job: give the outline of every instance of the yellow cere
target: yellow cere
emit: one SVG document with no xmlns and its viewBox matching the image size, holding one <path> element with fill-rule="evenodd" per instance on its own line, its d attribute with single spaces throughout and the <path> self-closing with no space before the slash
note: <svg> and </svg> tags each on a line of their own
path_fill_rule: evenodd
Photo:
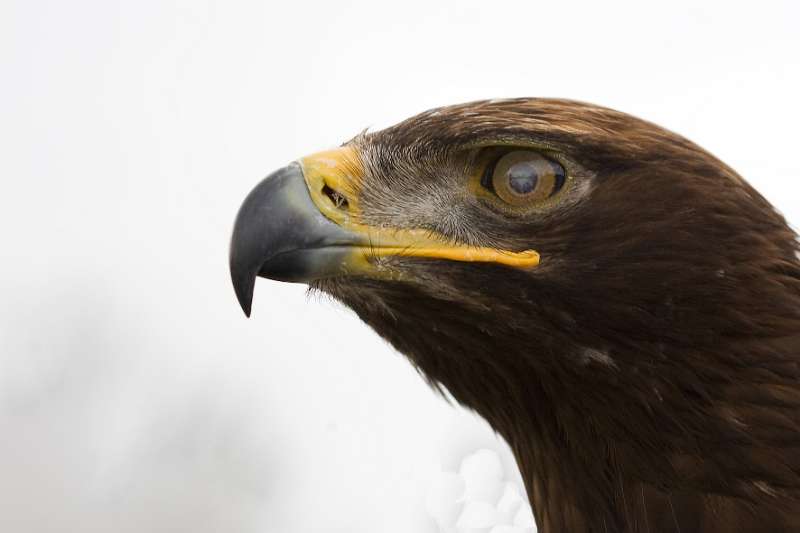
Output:
<svg viewBox="0 0 800 533">
<path fill-rule="evenodd" d="M 476 247 L 455 243 L 444 237 L 423 229 L 378 229 L 359 223 L 358 191 L 363 177 L 363 165 L 357 150 L 351 147 L 344 147 L 318 153 L 299 159 L 312 200 L 322 214 L 339 225 L 363 237 L 364 244 L 353 246 L 353 267 L 365 268 L 370 258 L 385 257 L 409 257 L 432 258 L 466 262 L 489 262 L 520 268 L 536 267 L 541 259 L 539 253 L 533 250 L 515 252 L 485 247 Z M 346 198 L 347 206 L 336 205 L 328 195 L 331 190 Z"/>
<path fill-rule="evenodd" d="M 315 204 L 325 216 L 337 223 L 353 222 L 351 218 L 358 215 L 357 194 L 363 174 L 363 166 L 357 151 L 351 147 L 343 147 L 317 153 L 303 158 L 299 161 L 303 169 L 304 176 L 312 199 Z M 332 203 L 325 191 L 326 187 L 343 195 L 348 200 L 348 210 L 343 210 Z"/>
</svg>

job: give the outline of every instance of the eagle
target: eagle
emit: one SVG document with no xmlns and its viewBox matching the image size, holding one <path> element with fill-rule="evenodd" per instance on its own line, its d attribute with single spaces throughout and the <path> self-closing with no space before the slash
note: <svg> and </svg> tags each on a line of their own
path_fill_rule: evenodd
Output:
<svg viewBox="0 0 800 533">
<path fill-rule="evenodd" d="M 654 124 L 608 108 L 562 99 L 523 98 L 472 102 L 427 111 L 381 131 L 361 133 L 338 148 L 304 157 L 269 175 L 245 198 L 235 221 L 229 254 L 231 277 L 240 304 L 249 317 L 256 277 L 302 283 L 343 303 L 403 355 L 431 385 L 482 416 L 512 448 L 541 532 L 661 532 L 800 531 L 800 263 L 797 236 L 776 209 L 729 166 L 687 139 Z"/>
</svg>

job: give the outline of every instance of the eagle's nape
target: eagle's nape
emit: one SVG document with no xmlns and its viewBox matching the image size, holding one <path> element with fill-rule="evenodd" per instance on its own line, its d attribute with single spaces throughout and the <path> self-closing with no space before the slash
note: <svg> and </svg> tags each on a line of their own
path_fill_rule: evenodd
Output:
<svg viewBox="0 0 800 533">
<path fill-rule="evenodd" d="M 445 386 L 458 401 L 478 411 L 508 441 L 516 456 L 541 531 L 800 531 L 800 265 L 795 234 L 769 204 L 730 168 L 687 140 L 654 125 L 608 109 L 564 100 L 521 99 L 472 103 L 429 111 L 383 131 L 360 135 L 340 149 L 305 158 L 257 187 L 239 212 L 231 245 L 231 269 L 237 293 L 247 313 L 256 275 L 306 283 L 344 302 L 411 361 L 433 384 Z M 497 181 L 493 174 L 499 167 L 510 179 Z"/>
</svg>

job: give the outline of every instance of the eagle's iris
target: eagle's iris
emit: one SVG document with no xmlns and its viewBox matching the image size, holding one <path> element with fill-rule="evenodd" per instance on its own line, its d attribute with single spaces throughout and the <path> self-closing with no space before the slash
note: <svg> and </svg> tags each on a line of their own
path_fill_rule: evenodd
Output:
<svg viewBox="0 0 800 533">
<path fill-rule="evenodd" d="M 491 188 L 501 200 L 513 206 L 533 205 L 554 195 L 563 187 L 565 180 L 565 171 L 561 165 L 537 152 L 528 150 L 516 150 L 507 153 L 497 160 L 492 175 Z"/>
</svg>

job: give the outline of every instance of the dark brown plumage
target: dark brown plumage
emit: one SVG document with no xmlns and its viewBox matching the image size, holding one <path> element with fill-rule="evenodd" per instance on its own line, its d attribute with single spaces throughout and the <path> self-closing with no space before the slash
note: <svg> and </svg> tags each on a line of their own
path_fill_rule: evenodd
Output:
<svg viewBox="0 0 800 533">
<path fill-rule="evenodd" d="M 412 362 L 434 387 L 446 387 L 456 400 L 480 413 L 514 450 L 541 532 L 624 531 L 659 532 L 800 531 L 800 266 L 796 236 L 770 204 L 730 168 L 694 144 L 655 125 L 609 109 L 563 100 L 522 99 L 471 103 L 426 112 L 386 130 L 358 136 L 347 144 L 358 152 L 364 172 L 348 199 L 359 207 L 358 222 L 369 227 L 422 228 L 460 243 L 506 250 L 536 249 L 542 256 L 538 269 L 521 269 L 488 262 L 463 262 L 400 256 L 373 258 L 374 269 L 391 275 L 337 275 L 311 281 L 311 286 L 343 302 Z M 571 188 L 557 203 L 522 214 L 507 212 L 471 193 L 467 185 L 472 151 L 477 146 L 524 146 L 559 157 L 572 177 Z"/>
</svg>

